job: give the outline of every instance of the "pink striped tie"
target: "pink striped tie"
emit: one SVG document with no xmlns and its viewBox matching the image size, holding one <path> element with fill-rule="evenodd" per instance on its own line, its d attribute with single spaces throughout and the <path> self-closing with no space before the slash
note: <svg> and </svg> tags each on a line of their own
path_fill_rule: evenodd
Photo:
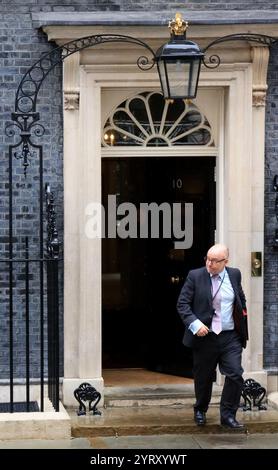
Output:
<svg viewBox="0 0 278 470">
<path fill-rule="evenodd" d="M 212 321 L 211 328 L 214 333 L 218 335 L 222 330 L 221 311 L 221 295 L 220 291 L 221 277 L 217 274 L 218 275 L 214 275 L 211 277 L 212 285 L 212 289 L 213 305 L 214 313 Z"/>
</svg>

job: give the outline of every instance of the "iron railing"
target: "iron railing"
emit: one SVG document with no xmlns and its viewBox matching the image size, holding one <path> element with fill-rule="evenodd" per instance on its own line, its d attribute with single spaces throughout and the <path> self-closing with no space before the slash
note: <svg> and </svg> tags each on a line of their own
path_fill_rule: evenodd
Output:
<svg viewBox="0 0 278 470">
<path fill-rule="evenodd" d="M 13 204 L 10 204 L 9 217 L 8 258 L 0 259 L 2 287 L 4 291 L 1 296 L 2 304 L 7 306 L 6 312 L 8 316 L 8 363 L 3 368 L 5 377 L 5 370 L 9 369 L 7 376 L 9 383 L 9 400 L 7 408 L 11 413 L 15 411 L 45 411 L 45 382 L 48 378 L 48 396 L 55 410 L 59 411 L 59 266 L 62 259 L 59 255 L 59 246 L 58 235 L 56 227 L 56 217 L 53 194 L 48 183 L 45 187 L 45 193 L 46 211 L 43 210 L 43 191 L 40 192 L 41 217 L 39 223 L 41 235 L 40 246 L 40 256 L 30 256 L 30 245 L 34 243 L 34 236 L 15 236 L 13 232 L 13 221 L 19 213 L 14 214 Z M 31 390 L 32 386 L 39 383 L 40 397 L 38 405 L 34 407 L 34 395 Z M 21 395 L 19 400 L 15 388 L 23 384 L 25 388 L 24 399 Z M 9 186 L 12 187 L 12 173 L 10 170 L 10 177 Z M 3 282 L 7 271 L 8 283 Z M 42 244 L 45 240 L 45 250 Z M 46 231 L 47 236 L 43 236 Z M 46 226 L 46 230 L 42 229 Z"/>
</svg>

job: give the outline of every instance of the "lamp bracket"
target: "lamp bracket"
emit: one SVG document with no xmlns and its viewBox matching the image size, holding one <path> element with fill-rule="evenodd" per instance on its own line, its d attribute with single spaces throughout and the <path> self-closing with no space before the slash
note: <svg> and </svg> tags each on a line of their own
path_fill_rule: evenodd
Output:
<svg viewBox="0 0 278 470">
<path fill-rule="evenodd" d="M 278 44 L 278 38 L 262 34 L 250 33 L 237 33 L 235 34 L 227 35 L 216 39 L 207 45 L 203 50 L 204 54 L 212 47 L 218 44 L 230 41 L 242 41 L 255 42 L 262 45 L 266 46 L 271 47 Z M 204 55 L 203 64 L 208 68 L 215 68 L 219 66 L 221 62 L 220 58 L 217 54 L 213 54 L 207 58 Z"/>
<path fill-rule="evenodd" d="M 20 83 L 17 90 L 15 102 L 15 113 L 29 114 L 36 111 L 37 97 L 43 82 L 46 77 L 53 68 L 74 53 L 89 47 L 96 46 L 105 43 L 129 43 L 138 45 L 148 50 L 152 57 L 151 59 L 145 56 L 139 57 L 137 63 L 140 68 L 145 70 L 152 68 L 155 64 L 155 52 L 148 44 L 141 40 L 130 36 L 122 35 L 100 34 L 102 35 L 92 35 L 68 42 L 61 46 L 57 47 L 50 52 L 44 54 L 27 70 Z"/>
</svg>

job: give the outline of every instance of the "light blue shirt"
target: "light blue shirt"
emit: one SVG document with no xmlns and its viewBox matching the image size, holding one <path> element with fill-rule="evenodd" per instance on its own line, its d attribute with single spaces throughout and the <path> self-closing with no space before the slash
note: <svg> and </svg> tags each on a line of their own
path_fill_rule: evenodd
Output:
<svg viewBox="0 0 278 470">
<path fill-rule="evenodd" d="M 226 267 L 219 275 L 223 281 L 220 288 L 221 296 L 221 315 L 222 329 L 223 331 L 230 330 L 234 330 L 233 310 L 233 306 L 235 297 L 234 293 L 227 270 L 226 271 Z M 189 329 L 193 332 L 194 336 L 203 324 L 199 319 L 194 320 L 189 326 Z M 212 277 L 212 274 L 209 275 Z"/>
</svg>

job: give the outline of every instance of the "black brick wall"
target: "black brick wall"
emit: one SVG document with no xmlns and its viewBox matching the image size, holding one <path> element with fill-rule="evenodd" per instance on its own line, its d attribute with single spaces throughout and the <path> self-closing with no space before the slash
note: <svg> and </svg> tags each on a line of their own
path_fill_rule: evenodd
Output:
<svg viewBox="0 0 278 470">
<path fill-rule="evenodd" d="M 274 192 L 273 185 L 274 176 L 278 173 L 278 103 L 278 49 L 274 48 L 271 53 L 270 58 L 268 74 L 268 91 L 266 111 L 266 133 L 265 176 L 265 260 L 264 264 L 265 274 L 264 297 L 264 365 L 267 369 L 275 371 L 278 367 L 278 248 L 273 247 L 275 232 L 278 227 L 278 221 L 275 215 L 275 201 L 277 193 Z"/>
<path fill-rule="evenodd" d="M 278 6 L 276 0 L 190 0 L 192 1 L 185 0 L 181 1 L 173 0 L 168 1 L 158 0 L 138 0 L 135 2 L 132 0 L 39 0 L 27 0 L 23 2 L 19 0 L 2 0 L 0 7 L 1 13 L 24 14 L 29 15 L 30 12 L 73 11 L 137 11 L 141 10 L 146 11 L 152 11 L 171 10 L 176 11 L 178 8 L 198 11 L 199 10 L 277 10 Z"/>
</svg>

